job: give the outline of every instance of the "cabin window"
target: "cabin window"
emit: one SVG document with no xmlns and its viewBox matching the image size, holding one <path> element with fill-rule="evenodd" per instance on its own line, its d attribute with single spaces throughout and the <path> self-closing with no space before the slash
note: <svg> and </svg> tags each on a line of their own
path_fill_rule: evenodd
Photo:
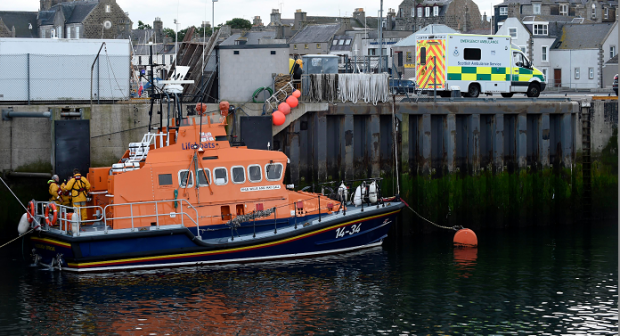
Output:
<svg viewBox="0 0 620 336">
<path fill-rule="evenodd" d="M 248 171 L 249 181 L 254 183 L 262 181 L 262 177 L 261 168 L 259 165 L 251 165 L 248 167 Z"/>
<path fill-rule="evenodd" d="M 481 49 L 477 48 L 464 48 L 464 60 L 480 60 L 481 58 Z"/>
<path fill-rule="evenodd" d="M 283 165 L 280 163 L 274 163 L 272 164 L 267 164 L 265 167 L 266 175 L 266 179 L 269 181 L 276 181 L 280 180 L 282 175 Z"/>
<path fill-rule="evenodd" d="M 227 169 L 225 168 L 215 168 L 214 171 L 214 180 L 216 185 L 224 185 L 228 183 Z"/>
<path fill-rule="evenodd" d="M 209 185 L 211 180 L 210 176 L 210 172 L 209 169 L 199 170 L 201 169 L 197 170 L 197 174 L 198 186 L 203 187 L 203 186 L 207 186 Z"/>
<path fill-rule="evenodd" d="M 159 185 L 172 185 L 172 175 L 170 174 L 160 174 L 158 175 L 159 179 Z"/>
<path fill-rule="evenodd" d="M 179 171 L 179 183 L 180 187 L 185 188 L 189 188 L 193 187 L 194 182 L 193 179 L 193 172 L 191 172 L 187 170 L 183 170 Z M 189 172 L 189 176 L 188 178 L 188 174 Z"/>
<path fill-rule="evenodd" d="M 231 168 L 231 170 L 232 182 L 238 184 L 245 183 L 245 170 L 243 166 L 236 166 Z"/>
</svg>

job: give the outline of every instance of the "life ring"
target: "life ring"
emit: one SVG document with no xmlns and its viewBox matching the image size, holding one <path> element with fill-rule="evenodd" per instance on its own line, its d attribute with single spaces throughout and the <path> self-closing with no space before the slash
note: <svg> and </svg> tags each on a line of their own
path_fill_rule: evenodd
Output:
<svg viewBox="0 0 620 336">
<path fill-rule="evenodd" d="M 34 219 L 35 213 L 35 205 L 33 200 L 31 200 L 28 204 L 27 208 L 27 212 L 28 216 L 27 216 L 29 224 L 30 223 L 32 223 Z"/>
<path fill-rule="evenodd" d="M 57 208 L 55 204 L 56 203 L 49 203 L 46 208 L 45 213 L 45 220 L 47 225 L 49 226 L 53 226 L 56 224 L 57 220 Z M 49 211 L 51 207 L 53 216 L 52 220 L 50 222 L 49 215 Z"/>
</svg>

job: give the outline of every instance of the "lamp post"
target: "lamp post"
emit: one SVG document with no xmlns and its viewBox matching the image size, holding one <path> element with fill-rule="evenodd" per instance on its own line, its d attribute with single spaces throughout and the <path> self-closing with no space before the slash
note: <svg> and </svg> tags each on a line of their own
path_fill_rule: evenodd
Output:
<svg viewBox="0 0 620 336">
<path fill-rule="evenodd" d="M 215 27 L 214 14 L 214 6 L 215 2 L 219 1 L 217 0 L 212 0 L 212 35 L 214 32 Z"/>
<path fill-rule="evenodd" d="M 382 14 L 383 10 L 383 0 L 381 0 L 380 3 L 380 9 L 379 14 L 380 18 L 379 23 L 379 56 L 378 73 L 382 73 L 382 60 L 383 54 L 382 49 L 382 38 L 383 18 Z"/>
</svg>

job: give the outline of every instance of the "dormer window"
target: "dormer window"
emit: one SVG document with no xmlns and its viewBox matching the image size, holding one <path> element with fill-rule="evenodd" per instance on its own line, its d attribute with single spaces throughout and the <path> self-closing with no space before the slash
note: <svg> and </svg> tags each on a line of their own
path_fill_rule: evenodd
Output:
<svg viewBox="0 0 620 336">
<path fill-rule="evenodd" d="M 592 19 L 595 19 L 596 17 L 596 6 L 593 2 L 592 6 L 592 10 L 591 15 L 592 15 Z"/>
<path fill-rule="evenodd" d="M 535 24 L 533 25 L 534 31 L 534 35 L 548 35 L 548 25 L 546 24 Z"/>
<path fill-rule="evenodd" d="M 418 17 L 423 17 L 423 11 L 422 7 L 418 7 L 417 9 L 417 13 Z"/>
<path fill-rule="evenodd" d="M 434 6 L 433 9 L 433 16 L 439 16 L 439 8 L 438 6 Z"/>
<path fill-rule="evenodd" d="M 111 11 L 111 7 L 110 5 L 106 5 L 105 7 L 105 11 L 106 13 L 110 13 Z"/>
<path fill-rule="evenodd" d="M 533 9 L 533 14 L 537 14 L 540 15 L 541 13 L 541 4 L 539 3 L 534 3 L 533 5 L 532 3 Z"/>
<path fill-rule="evenodd" d="M 425 7 L 425 17 L 430 17 L 430 7 Z"/>
<path fill-rule="evenodd" d="M 508 7 L 500 7 L 499 10 L 499 15 L 508 15 Z"/>
</svg>

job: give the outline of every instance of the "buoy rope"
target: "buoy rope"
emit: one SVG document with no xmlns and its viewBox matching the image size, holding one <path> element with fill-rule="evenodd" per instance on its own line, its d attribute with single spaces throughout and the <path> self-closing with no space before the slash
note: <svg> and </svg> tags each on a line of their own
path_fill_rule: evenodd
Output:
<svg viewBox="0 0 620 336">
<path fill-rule="evenodd" d="M 0 248 L 2 248 L 7 245 L 30 233 L 41 226 L 36 217 L 32 216 L 37 225 L 35 227 L 21 235 L 4 244 L 0 246 Z M 27 213 L 29 211 L 28 210 L 19 199 L 13 192 L 9 186 L 6 183 L 2 177 L 0 177 L 0 181 L 4 184 L 11 193 L 17 200 Z"/>
<path fill-rule="evenodd" d="M 460 225 L 448 226 L 444 226 L 434 223 L 431 221 L 425 218 L 416 212 L 405 200 L 401 198 L 401 201 L 416 215 L 420 218 L 429 223 L 439 228 L 457 231 L 464 228 Z"/>
</svg>

